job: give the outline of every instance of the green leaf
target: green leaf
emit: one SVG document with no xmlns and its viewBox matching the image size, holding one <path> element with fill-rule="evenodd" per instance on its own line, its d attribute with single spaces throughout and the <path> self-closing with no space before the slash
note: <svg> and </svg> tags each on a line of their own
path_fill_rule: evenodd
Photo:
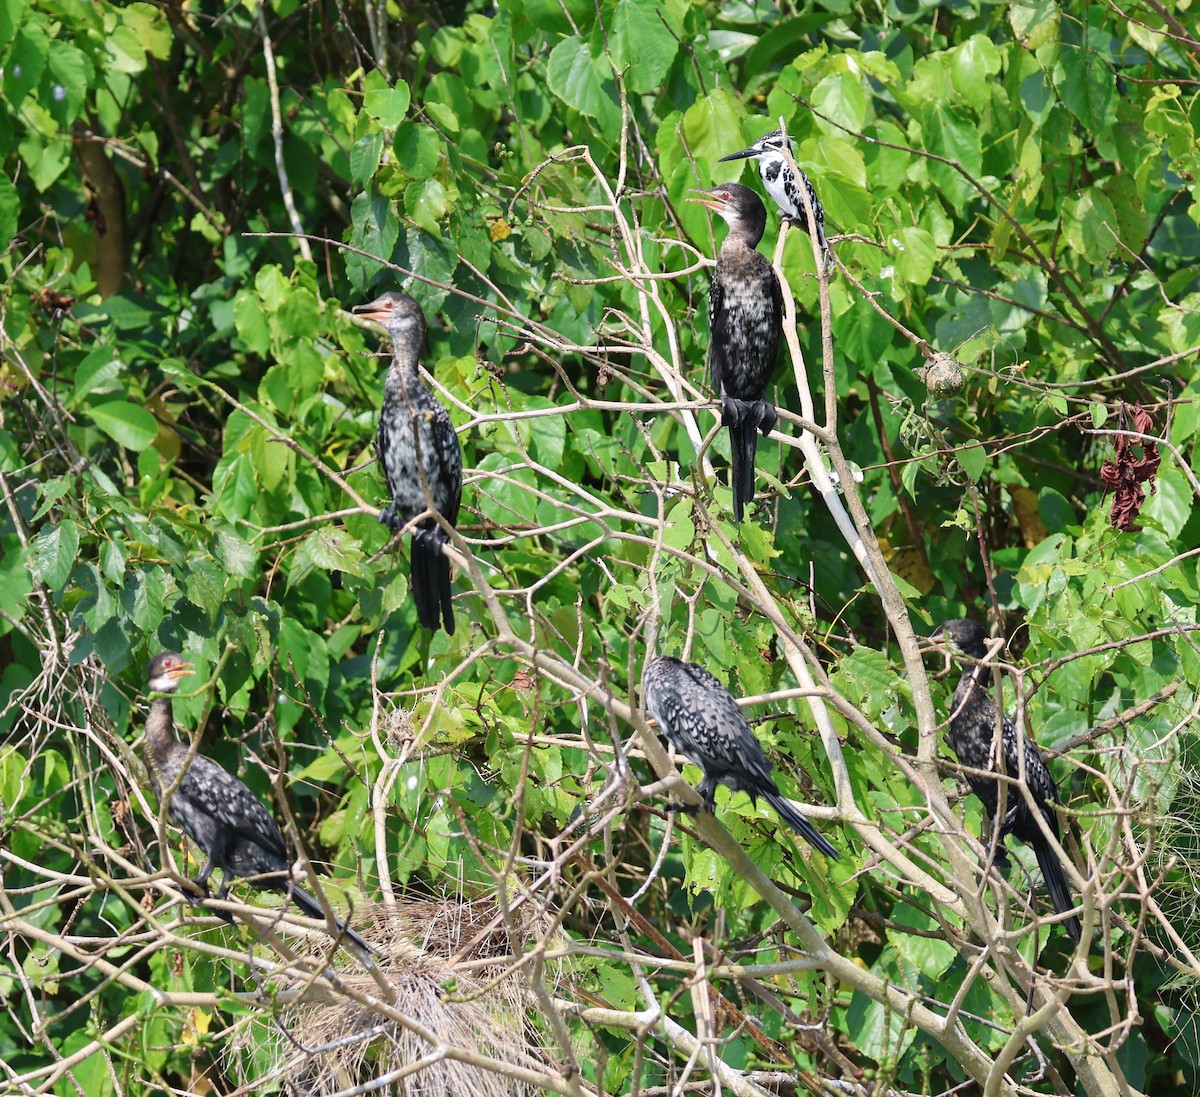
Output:
<svg viewBox="0 0 1200 1097">
<path fill-rule="evenodd" d="M 1076 197 L 1067 199 L 1063 206 L 1063 222 L 1064 234 L 1070 246 L 1093 262 L 1102 261 L 1120 249 L 1117 236 L 1118 218 L 1110 200 L 1101 190 L 1092 187 Z"/>
<path fill-rule="evenodd" d="M 74 382 L 74 399 L 71 406 L 76 406 L 82 398 L 97 390 L 113 388 L 108 383 L 118 377 L 122 371 L 123 365 L 112 346 L 101 346 L 92 351 L 79 366 L 76 372 Z"/>
<path fill-rule="evenodd" d="M 356 196 L 352 205 L 352 224 L 351 243 L 371 255 L 390 260 L 399 236 L 399 225 L 387 198 L 370 190 Z M 346 257 L 347 269 L 356 290 L 362 292 L 382 264 L 354 253 Z"/>
<path fill-rule="evenodd" d="M 45 583 L 53 592 L 64 588 L 70 575 L 79 547 L 79 535 L 75 521 L 65 519 L 56 526 L 42 530 L 33 541 L 31 556 L 31 570 L 35 580 Z"/>
<path fill-rule="evenodd" d="M 910 1024 L 902 1011 L 893 1010 L 856 990 L 853 995 L 846 1017 L 847 1030 L 856 1048 L 886 1071 L 892 1071 L 904 1050 L 911 1044 L 918 1030 Z M 920 973 L 903 958 L 892 945 L 885 947 L 871 968 L 873 974 L 890 983 L 915 986 Z"/>
<path fill-rule="evenodd" d="M 290 582 L 295 583 L 315 569 L 340 572 L 361 577 L 364 573 L 360 565 L 364 556 L 361 543 L 341 529 L 332 528 L 315 531 L 304 540 L 296 554 L 294 567 L 290 577 Z"/>
<path fill-rule="evenodd" d="M 1117 98 L 1115 77 L 1106 60 L 1086 45 L 1078 50 L 1064 50 L 1053 72 L 1054 84 L 1067 108 L 1092 132 L 1102 132 L 1111 126 L 1115 116 Z"/>
<path fill-rule="evenodd" d="M 365 135 L 356 142 L 351 151 L 350 156 L 351 178 L 362 185 L 371 180 L 380 164 L 384 145 L 384 135 L 376 130 Z"/>
<path fill-rule="evenodd" d="M 928 105 L 922 116 L 927 149 L 962 165 L 970 175 L 978 177 L 982 170 L 982 151 L 980 131 L 974 117 L 960 108 L 950 106 L 942 102 L 936 102 Z"/>
<path fill-rule="evenodd" d="M 974 442 L 955 450 L 955 456 L 959 464 L 971 480 L 977 483 L 982 475 L 987 463 L 987 452 L 982 443 Z"/>
<path fill-rule="evenodd" d="M 0 0 L 0 48 L 6 45 L 13 39 L 26 5 L 20 0 Z"/>
<path fill-rule="evenodd" d="M 405 189 L 404 196 L 406 210 L 415 223 L 432 236 L 442 236 L 441 222 L 448 210 L 448 202 L 445 187 L 435 179 L 426 179 L 414 183 Z"/>
<path fill-rule="evenodd" d="M 1008 8 L 1008 17 L 1014 33 L 1023 49 L 1033 51 L 1055 39 L 1057 35 L 1060 15 L 1058 3 L 1054 0 L 1017 0 Z"/>
<path fill-rule="evenodd" d="M 919 933 L 908 934 L 901 931 L 889 934 L 888 941 L 895 945 L 898 954 L 932 980 L 937 980 L 950 968 L 957 956 L 955 948 L 940 937 L 942 927 L 935 919 L 906 903 L 897 903 L 892 911 L 892 919 L 898 926 L 911 928 Z"/>
<path fill-rule="evenodd" d="M 615 7 L 609 29 L 609 47 L 618 70 L 624 70 L 625 85 L 635 93 L 649 93 L 657 90 L 675 58 L 679 45 L 679 28 L 669 26 L 668 21 L 672 22 L 669 7 L 654 0 L 622 0 Z"/>
<path fill-rule="evenodd" d="M 40 193 L 47 192 L 72 162 L 71 143 L 66 136 L 56 136 L 46 139 L 30 128 L 18 147 L 21 159 L 36 190 Z M 47 119 L 44 123 L 47 129 L 54 131 L 54 123 Z M 28 105 L 24 108 L 35 114 L 39 112 Z"/>
<path fill-rule="evenodd" d="M 372 69 L 365 78 L 363 103 L 365 112 L 383 127 L 390 130 L 394 129 L 403 123 L 407 114 L 411 100 L 409 88 L 403 80 L 398 78 L 393 86 L 388 86 L 386 79 L 377 69 Z"/>
<path fill-rule="evenodd" d="M 115 400 L 84 408 L 84 412 L 98 428 L 119 444 L 134 451 L 140 451 L 150 445 L 158 434 L 158 424 L 153 415 L 145 407 L 121 400 Z"/>
<path fill-rule="evenodd" d="M 39 22 L 27 21 L 19 29 L 11 52 L 5 63 L 3 90 L 5 97 L 12 106 L 19 107 L 27 94 L 37 86 L 46 68 L 50 46 L 50 40 Z"/>
<path fill-rule="evenodd" d="M 116 26 L 105 40 L 105 47 L 111 59 L 113 68 L 117 71 L 133 74 L 141 73 L 146 67 L 146 54 L 135 32 L 126 26 Z"/>
<path fill-rule="evenodd" d="M 846 129 L 854 133 L 862 130 L 867 118 L 868 106 L 860 77 L 856 71 L 848 69 L 823 78 L 813 91 L 812 98 L 814 110 L 818 112 L 817 123 L 825 132 L 844 138 Z"/>
<path fill-rule="evenodd" d="M 991 100 L 993 84 L 992 78 L 1002 69 L 1000 52 L 990 38 L 977 34 L 949 53 L 951 79 L 955 89 L 974 110 L 982 110 Z"/>
<path fill-rule="evenodd" d="M 916 285 L 925 285 L 932 275 L 937 257 L 937 252 L 932 238 L 928 232 L 920 228 L 907 226 L 898 230 L 892 237 L 890 241 L 895 251 L 895 263 L 897 276 L 904 281 Z"/>
<path fill-rule="evenodd" d="M 15 186 L 7 173 L 0 171 L 0 247 L 6 247 L 16 234 L 18 226 L 18 217 L 20 206 L 20 196 Z"/>
<path fill-rule="evenodd" d="M 569 106 L 588 116 L 600 121 L 603 129 L 608 132 L 619 123 L 619 110 L 613 94 L 601 79 L 588 43 L 573 35 L 559 43 L 550 54 L 546 69 L 547 82 L 552 92 Z"/>
<path fill-rule="evenodd" d="M 169 59 L 174 38 L 169 19 L 165 12 L 151 4 L 138 0 L 116 9 L 117 14 L 133 32 L 141 48 L 152 56 L 160 60 Z"/>
<path fill-rule="evenodd" d="M 49 91 L 49 103 L 45 104 L 62 126 L 69 126 L 81 113 L 88 84 L 92 76 L 92 64 L 83 52 L 71 44 L 56 39 L 52 41 L 48 59 L 48 74 L 41 85 Z"/>
</svg>

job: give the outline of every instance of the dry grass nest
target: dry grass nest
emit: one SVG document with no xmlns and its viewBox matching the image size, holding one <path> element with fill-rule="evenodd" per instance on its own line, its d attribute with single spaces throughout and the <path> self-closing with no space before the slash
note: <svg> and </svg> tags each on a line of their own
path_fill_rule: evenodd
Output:
<svg viewBox="0 0 1200 1097">
<path fill-rule="evenodd" d="M 287 1093 L 326 1097 L 359 1087 L 403 1097 L 531 1097 L 541 1089 L 512 1076 L 506 1068 L 553 1069 L 553 1061 L 529 1020 L 533 1000 L 522 971 L 507 974 L 513 956 L 524 952 L 524 942 L 540 934 L 537 923 L 521 925 L 519 941 L 512 939 L 493 901 L 409 901 L 359 912 L 372 917 L 375 925 L 363 933 L 382 955 L 377 964 L 396 995 L 392 1007 L 404 1021 L 356 998 L 383 1001 L 378 982 L 358 963 L 337 972 L 344 991 L 307 996 L 273 1021 L 263 1017 L 231 1053 L 231 1074 L 250 1087 L 283 1080 Z M 467 1053 L 474 1061 L 435 1053 L 438 1046 Z M 272 1062 L 269 1078 L 262 1075 L 264 1061 Z"/>
</svg>

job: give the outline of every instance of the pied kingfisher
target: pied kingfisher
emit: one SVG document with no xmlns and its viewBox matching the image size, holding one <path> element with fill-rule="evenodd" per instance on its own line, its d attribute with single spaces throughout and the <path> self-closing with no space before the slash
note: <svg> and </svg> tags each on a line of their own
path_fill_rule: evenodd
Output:
<svg viewBox="0 0 1200 1097">
<path fill-rule="evenodd" d="M 752 157 L 759 161 L 759 170 L 766 192 L 776 203 L 784 216 L 813 236 L 799 191 L 798 181 L 792 169 L 786 162 L 783 151 L 784 146 L 782 130 L 777 129 L 767 134 L 747 148 L 721 158 L 719 162 Z M 831 253 L 824 229 L 824 211 L 811 182 L 805 173 L 799 170 L 799 183 L 805 187 L 812 206 L 816 228 L 815 234 L 826 262 L 831 261 Z"/>
</svg>

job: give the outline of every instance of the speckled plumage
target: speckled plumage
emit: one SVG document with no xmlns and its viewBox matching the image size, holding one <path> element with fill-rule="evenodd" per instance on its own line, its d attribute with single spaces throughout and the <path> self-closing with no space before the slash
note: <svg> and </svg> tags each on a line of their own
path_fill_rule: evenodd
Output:
<svg viewBox="0 0 1200 1097">
<path fill-rule="evenodd" d="M 767 385 L 775 366 L 783 318 L 782 289 L 770 262 L 756 250 L 765 229 L 767 211 L 756 193 L 738 184 L 726 184 L 699 192 L 704 197 L 692 199 L 715 210 L 731 228 L 719 250 L 711 281 L 709 304 L 710 336 L 709 358 L 712 381 L 722 403 L 722 422 L 730 431 L 734 519 L 741 522 L 746 504 L 754 499 L 757 432 L 768 435 L 778 419 L 774 406 L 765 400 Z"/>
<path fill-rule="evenodd" d="M 756 803 L 759 796 L 767 801 L 788 825 L 826 856 L 835 859 L 840 855 L 788 799 L 782 796 L 772 776 L 770 763 L 728 689 L 706 669 L 669 656 L 653 658 L 643 672 L 643 694 L 646 708 L 657 723 L 660 732 L 676 750 L 704 770 L 704 778 L 698 790 L 708 811 L 713 811 L 716 784 L 723 783 L 732 790 L 747 792 Z"/>
<path fill-rule="evenodd" d="M 164 791 L 179 782 L 170 795 L 167 815 L 205 852 L 207 860 L 194 882 L 207 890 L 207 882 L 214 869 L 221 869 L 224 878 L 216 897 L 224 898 L 231 877 L 250 877 L 258 888 L 286 893 L 307 916 L 324 920 L 325 914 L 317 900 L 291 881 L 286 849 L 280 829 L 266 809 L 243 782 L 206 757 L 197 754 L 187 763 L 189 748 L 175 738 L 171 696 L 154 698 L 146 723 L 145 760 L 155 794 L 161 800 Z M 149 690 L 169 694 L 176 692 L 180 679 L 192 673 L 191 666 L 176 653 L 166 652 L 152 659 L 148 669 Z M 339 921 L 336 928 L 360 948 L 372 950 L 363 938 Z"/>
<path fill-rule="evenodd" d="M 748 148 L 721 158 L 720 161 L 748 158 L 757 158 L 761 178 L 767 194 L 775 201 L 783 216 L 810 234 L 814 235 L 798 187 L 803 186 L 806 190 L 812 207 L 816 238 L 821 248 L 823 261 L 827 262 L 832 258 L 824 227 L 824 211 L 813 185 L 805 173 L 800 169 L 799 180 L 784 158 L 784 141 L 782 131 L 778 129 L 765 135 Z M 788 142 L 790 151 L 791 140 L 789 136 Z"/>
<path fill-rule="evenodd" d="M 419 366 L 427 329 L 420 305 L 405 293 L 387 292 L 370 303 L 356 307 L 355 312 L 384 326 L 392 340 L 393 358 L 387 376 L 377 435 L 378 450 L 393 502 L 379 516 L 392 530 L 398 530 L 433 506 L 452 527 L 457 521 L 462 489 L 462 450 L 448 413 L 420 377 Z M 443 626 L 449 635 L 454 632 L 450 563 L 442 548 L 449 538 L 432 516 L 419 523 L 412 536 L 410 579 L 421 627 L 434 631 Z"/>
<path fill-rule="evenodd" d="M 995 830 L 993 822 L 1001 808 L 1001 794 L 1005 796 L 1004 811 L 997 834 L 996 863 L 1003 866 L 1008 862 L 1002 843 L 1010 833 L 1033 848 L 1055 911 L 1063 914 L 1076 906 L 1060 862 L 1020 788 L 976 773 L 964 773 L 969 786 L 983 804 L 988 822 L 987 839 Z M 961 765 L 986 773 L 996 771 L 995 747 L 997 710 L 990 693 L 991 670 L 980 663 L 964 667 L 953 696 L 948 741 Z M 1011 717 L 1002 716 L 1003 772 L 1015 781 L 1020 774 L 1023 754 L 1025 783 L 1051 834 L 1058 840 L 1061 832 L 1055 809 L 1059 802 L 1056 785 L 1036 744 L 1017 729 Z M 940 625 L 933 635 L 947 638 L 953 651 L 976 661 L 986 657 L 986 632 L 976 621 L 952 620 Z M 1073 916 L 1061 923 L 1075 941 L 1081 937 L 1078 919 Z"/>
</svg>

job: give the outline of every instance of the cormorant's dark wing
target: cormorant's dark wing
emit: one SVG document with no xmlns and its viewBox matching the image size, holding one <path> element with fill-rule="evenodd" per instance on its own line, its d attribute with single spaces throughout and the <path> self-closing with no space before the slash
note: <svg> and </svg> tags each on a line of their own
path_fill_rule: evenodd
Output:
<svg viewBox="0 0 1200 1097">
<path fill-rule="evenodd" d="M 782 332 L 784 316 L 784 305 L 782 288 L 777 274 L 772 266 L 770 270 L 771 321 L 772 341 L 767 353 L 768 370 L 772 370 L 777 357 L 779 342 Z"/>
<path fill-rule="evenodd" d="M 728 364 L 726 358 L 726 349 L 728 345 L 728 326 L 729 320 L 721 282 L 715 277 L 710 281 L 709 312 L 710 333 L 709 346 L 709 362 L 712 385 L 719 400 L 724 393 L 724 380 L 728 374 Z"/>
<path fill-rule="evenodd" d="M 442 423 L 438 423 L 434 435 L 437 465 L 441 469 L 447 502 L 441 513 L 452 526 L 456 526 L 461 500 L 463 476 L 463 463 L 461 445 L 452 424 L 447 416 L 442 430 Z"/>
<path fill-rule="evenodd" d="M 209 854 L 217 847 L 215 828 L 219 828 L 225 849 L 234 851 L 239 844 L 251 843 L 261 851 L 261 864 L 255 864 L 256 871 L 283 869 L 288 865 L 286 846 L 278 826 L 265 807 L 243 782 L 206 757 L 197 754 L 192 760 L 171 801 L 171 811 L 185 831 Z M 188 820 L 186 813 L 201 814 L 208 824 Z M 216 867 L 227 868 L 223 862 Z"/>
<path fill-rule="evenodd" d="M 769 765 L 745 718 L 725 686 L 705 668 L 666 657 L 656 660 L 645 677 L 647 703 L 663 734 L 681 754 L 702 768 L 713 783 L 723 782 L 735 789 L 761 783 L 774 789 Z"/>
</svg>

